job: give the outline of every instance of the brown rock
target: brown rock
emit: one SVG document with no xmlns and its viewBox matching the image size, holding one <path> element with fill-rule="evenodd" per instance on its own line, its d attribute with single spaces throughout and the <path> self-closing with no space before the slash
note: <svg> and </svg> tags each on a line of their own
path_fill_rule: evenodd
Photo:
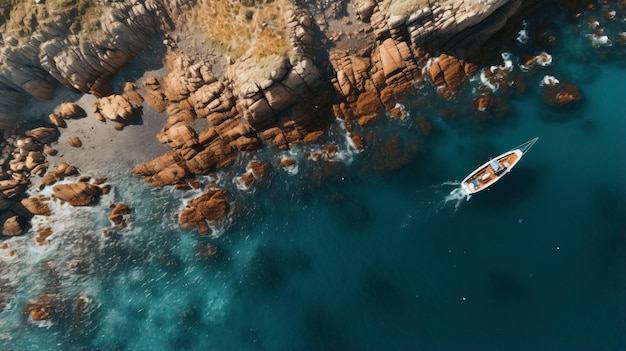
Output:
<svg viewBox="0 0 626 351">
<path fill-rule="evenodd" d="M 571 105 L 581 100 L 582 96 L 578 88 L 574 85 L 570 83 L 560 83 L 552 85 L 548 85 L 544 88 L 543 95 L 544 101 L 549 105 L 553 107 L 563 107 Z"/>
<path fill-rule="evenodd" d="M 117 203 L 119 204 L 114 205 L 111 215 L 109 216 L 109 220 L 116 226 L 120 226 L 125 227 L 127 223 L 124 217 L 125 216 L 130 214 L 130 210 L 127 205 L 121 203 Z"/>
<path fill-rule="evenodd" d="M 254 178 L 259 179 L 263 177 L 267 171 L 269 167 L 269 164 L 267 163 L 256 161 L 251 161 L 246 168 L 247 170 L 251 171 L 251 172 L 254 177 Z"/>
<path fill-rule="evenodd" d="M 354 146 L 357 150 L 362 150 L 364 147 L 364 143 L 362 137 L 358 135 L 354 134 L 352 135 L 351 136 L 351 140 Z"/>
<path fill-rule="evenodd" d="M 61 128 L 65 128 L 68 126 L 67 125 L 64 119 L 60 116 L 56 114 L 50 114 L 49 117 L 50 122 L 57 127 Z"/>
<path fill-rule="evenodd" d="M 38 197 L 32 197 L 21 200 L 21 204 L 34 215 L 51 216 L 51 211 L 48 205 L 44 201 L 48 200 L 48 198 Z"/>
<path fill-rule="evenodd" d="M 375 113 L 371 113 L 371 114 L 364 115 L 359 118 L 357 122 L 360 126 L 365 127 L 369 127 L 374 125 L 378 122 L 380 118 L 379 114 Z"/>
<path fill-rule="evenodd" d="M 240 179 L 241 183 L 246 187 L 250 187 L 255 181 L 255 179 L 254 175 L 250 172 L 242 175 Z"/>
<path fill-rule="evenodd" d="M 196 132 L 191 126 L 180 123 L 173 126 L 168 129 L 161 132 L 157 135 L 157 139 L 162 143 L 164 143 L 173 148 L 188 147 L 192 147 L 200 142 L 199 141 L 198 135 Z"/>
<path fill-rule="evenodd" d="M 3 226 L 2 234 L 6 236 L 18 236 L 23 234 L 24 227 L 23 226 L 23 219 L 16 215 L 12 215 L 14 216 L 9 217 L 4 221 Z"/>
<path fill-rule="evenodd" d="M 112 95 L 110 96 L 99 99 L 96 104 L 96 109 L 104 118 L 124 124 L 135 122 L 140 118 L 138 106 L 133 105 L 127 96 L 121 95 Z"/>
<path fill-rule="evenodd" d="M 58 134 L 55 128 L 40 127 L 28 131 L 24 134 L 33 138 L 43 144 L 49 143 L 55 140 Z"/>
<path fill-rule="evenodd" d="M 218 221 L 225 220 L 230 212 L 229 195 L 227 191 L 222 189 L 209 189 L 207 192 L 196 198 L 189 201 L 185 209 L 183 209 L 179 218 L 179 222 L 182 227 L 188 229 L 196 229 L 205 234 L 209 229 L 206 221 Z"/>
<path fill-rule="evenodd" d="M 283 168 L 286 168 L 294 165 L 295 163 L 296 162 L 291 159 L 287 158 L 284 158 L 280 160 L 279 166 Z"/>
<path fill-rule="evenodd" d="M 79 137 L 72 137 L 67 140 L 68 145 L 72 146 L 73 147 L 77 147 L 77 148 L 82 146 L 82 142 Z"/>
<path fill-rule="evenodd" d="M 97 186 L 93 184 L 81 182 L 76 183 L 60 184 L 53 187 L 54 196 L 69 203 L 73 206 L 86 206 L 97 202 L 103 191 Z"/>
<path fill-rule="evenodd" d="M 424 136 L 428 136 L 430 133 L 432 129 L 432 124 L 427 118 L 419 116 L 416 120 L 418 126 Z"/>
<path fill-rule="evenodd" d="M 35 239 L 35 240 L 39 245 L 43 245 L 48 237 L 52 235 L 53 233 L 51 227 L 47 226 L 43 227 L 41 227 L 37 229 L 38 235 Z"/>
<path fill-rule="evenodd" d="M 336 154 L 338 150 L 337 146 L 335 145 L 326 145 L 324 148 L 324 152 L 329 159 L 333 159 Z"/>
<path fill-rule="evenodd" d="M 28 316 L 34 321 L 38 321 L 47 320 L 53 318 L 57 318 L 62 308 L 61 301 L 59 296 L 51 294 L 43 294 L 34 299 L 29 301 L 25 306 L 23 310 L 24 314 Z"/>
<path fill-rule="evenodd" d="M 79 106 L 75 103 L 65 102 L 60 105 L 56 113 L 60 117 L 64 119 L 74 119 L 81 118 L 86 116 L 86 112 Z"/>
<path fill-rule="evenodd" d="M 435 86 L 440 87 L 439 92 L 443 97 L 447 98 L 456 93 L 466 77 L 470 76 L 475 71 L 475 64 L 466 69 L 466 64 L 462 61 L 453 56 L 442 54 L 433 62 L 429 68 L 429 77 Z"/>
</svg>

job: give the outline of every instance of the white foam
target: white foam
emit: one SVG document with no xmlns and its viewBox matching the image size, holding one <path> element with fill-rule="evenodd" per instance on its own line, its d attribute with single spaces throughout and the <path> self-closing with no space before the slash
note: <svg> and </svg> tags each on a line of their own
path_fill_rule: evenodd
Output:
<svg viewBox="0 0 626 351">
<path fill-rule="evenodd" d="M 522 29 L 518 32 L 518 35 L 516 39 L 516 42 L 521 45 L 527 43 L 529 38 L 528 36 L 527 25 L 527 21 L 524 20 Z"/>
<path fill-rule="evenodd" d="M 559 80 L 553 76 L 547 75 L 545 75 L 540 83 L 540 86 L 555 86 L 553 85 L 559 84 Z"/>
<path fill-rule="evenodd" d="M 471 197 L 471 195 L 467 193 L 463 187 L 459 185 L 458 187 L 454 189 L 446 196 L 444 200 L 444 204 L 447 204 L 449 202 L 454 202 L 455 204 L 455 211 L 457 211 L 460 206 L 461 203 L 465 201 L 469 201 Z"/>
<path fill-rule="evenodd" d="M 232 181 L 235 186 L 236 186 L 238 190 L 246 192 L 250 190 L 252 188 L 251 186 L 247 186 L 242 180 L 244 175 L 251 174 L 253 173 L 250 171 L 249 171 L 240 176 L 233 177 Z"/>
<path fill-rule="evenodd" d="M 480 75 L 480 80 L 482 84 L 486 86 L 493 92 L 494 92 L 498 91 L 499 87 L 499 84 L 497 83 L 491 83 L 485 74 L 485 69 L 482 69 Z"/>
<path fill-rule="evenodd" d="M 596 48 L 603 47 L 608 47 L 612 46 L 612 43 L 609 38 L 605 35 L 587 34 L 586 37 L 590 39 L 593 47 Z"/>
<path fill-rule="evenodd" d="M 290 165 L 284 167 L 280 167 L 284 170 L 291 176 L 297 175 L 299 171 L 299 167 L 297 163 L 294 159 L 286 157 L 281 157 L 280 161 L 282 162 L 287 160 L 291 160 L 293 163 Z"/>
</svg>

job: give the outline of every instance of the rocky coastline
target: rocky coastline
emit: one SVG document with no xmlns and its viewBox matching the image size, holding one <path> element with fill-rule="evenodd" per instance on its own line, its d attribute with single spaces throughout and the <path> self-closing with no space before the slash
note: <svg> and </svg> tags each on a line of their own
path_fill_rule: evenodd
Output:
<svg viewBox="0 0 626 351">
<path fill-rule="evenodd" d="M 48 158 L 57 157 L 60 142 L 82 150 L 91 142 L 63 132 L 70 125 L 89 119 L 91 128 L 109 128 L 102 124 L 112 123 L 117 131 L 142 122 L 142 110 L 148 108 L 166 116 L 156 135 L 145 135 L 148 145 L 163 144 L 150 152 L 162 155 L 130 165 L 131 171 L 156 187 L 171 186 L 181 189 L 200 189 L 204 185 L 194 178 L 231 166 L 241 153 L 249 154 L 260 148 L 289 149 L 298 144 L 319 142 L 336 117 L 343 120 L 354 149 L 368 148 L 366 137 L 356 132 L 373 124 L 386 113 L 393 118 L 402 118 L 405 112 L 402 107 L 403 95 L 429 83 L 443 99 L 450 99 L 484 63 L 476 56 L 485 44 L 520 13 L 536 6 L 536 2 L 513 0 L 476 0 L 431 2 L 391 0 L 320 1 L 314 4 L 301 1 L 231 1 L 239 10 L 233 19 L 257 22 L 275 36 L 268 39 L 253 31 L 249 48 L 243 51 L 226 48 L 219 38 L 197 33 L 198 21 L 207 21 L 212 8 L 203 7 L 191 0 L 49 1 L 4 6 L 4 31 L 0 48 L 0 90 L 5 97 L 0 104 L 0 125 L 3 129 L 0 183 L 0 221 L 5 238 L 25 233 L 33 216 L 50 216 L 49 201 L 62 201 L 78 207 L 92 204 L 116 185 L 107 183 L 106 175 L 81 175 L 78 168 L 63 161 L 52 166 Z M 202 195 L 190 201 L 180 214 L 180 226 L 208 233 L 208 223 L 225 220 L 232 211 L 228 191 L 208 185 Z M 115 90 L 111 80 L 136 56 L 155 43 L 164 49 L 165 68 Z M 573 104 L 583 98 L 575 86 L 549 79 L 544 96 L 547 104 L 556 107 Z M 27 122 L 38 127 L 24 129 L 23 107 L 29 97 L 59 103 L 54 111 L 44 111 L 44 117 Z M 284 159 L 277 165 L 251 162 L 239 180 L 247 188 L 262 178 L 269 167 L 292 168 L 294 160 Z M 512 86 L 506 64 L 486 71 L 486 79 L 495 85 Z M 60 100 L 54 95 L 59 86 L 72 92 L 89 94 L 88 103 L 79 104 Z M 112 207 L 111 223 L 123 227 L 131 210 L 122 203 Z M 475 101 L 476 111 L 483 111 L 499 103 L 486 92 Z M 24 16 L 23 10 L 34 19 L 27 29 L 16 27 L 15 16 Z M 320 153 L 310 157 L 334 157 L 335 145 L 323 145 Z M 546 62 L 547 58 L 540 55 L 525 62 L 529 68 Z M 430 129 L 429 121 L 421 116 L 416 121 L 426 136 Z M 258 48 L 279 37 L 279 47 L 261 52 Z M 52 197 L 32 195 L 44 187 L 52 187 Z M 265 13 L 281 14 L 271 19 L 255 18 Z M 626 5 L 622 3 L 615 10 L 623 12 Z M 65 11 L 73 5 L 81 11 Z"/>
</svg>

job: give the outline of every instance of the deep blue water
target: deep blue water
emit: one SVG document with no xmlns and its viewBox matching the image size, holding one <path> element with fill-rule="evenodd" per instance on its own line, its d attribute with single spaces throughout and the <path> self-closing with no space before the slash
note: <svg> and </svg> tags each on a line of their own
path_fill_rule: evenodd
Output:
<svg viewBox="0 0 626 351">
<path fill-rule="evenodd" d="M 72 211 L 76 222 L 55 224 L 66 234 L 57 236 L 47 248 L 33 248 L 21 257 L 12 300 L 0 314 L 0 343 L 5 350 L 235 350 L 256 349 L 289 350 L 626 350 L 626 73 L 624 47 L 593 48 L 584 37 L 585 27 L 576 35 L 565 29 L 558 33 L 559 43 L 548 50 L 554 59 L 553 65 L 524 75 L 526 90 L 504 98 L 511 108 L 479 122 L 471 104 L 473 82 L 453 101 L 442 101 L 427 84 L 405 102 L 411 115 L 407 121 L 386 120 L 369 131 L 386 140 L 393 135 L 399 136 L 399 155 L 378 155 L 381 142 L 369 136 L 369 149 L 343 163 L 308 161 L 298 152 L 299 173 L 293 177 L 276 168 L 251 192 L 234 192 L 237 216 L 218 239 L 180 230 L 176 224 L 181 193 L 171 189 L 153 189 L 122 169 L 109 177 L 117 190 L 101 203 L 124 202 L 134 208 L 132 229 L 102 237 L 102 230 L 109 227 L 106 210 L 91 208 Z M 455 184 L 482 162 L 536 136 L 541 138 L 514 170 L 493 187 L 465 201 L 444 201 Z M 24 321 L 21 310 L 26 300 L 46 290 L 60 292 L 67 307 L 61 320 L 46 328 Z M 546 73 L 579 86 L 584 98 L 577 106 L 560 110 L 548 107 L 541 98 L 540 80 Z M 503 48 L 518 58 L 538 53 L 531 42 Z M 72 307 L 79 291 L 93 299 L 90 309 L 82 315 Z M 430 137 L 423 137 L 414 121 L 417 116 L 427 117 L 434 125 Z M 205 259 L 200 253 L 210 244 L 218 249 L 218 255 Z M 274 162 L 274 150 L 264 150 L 253 157 Z M 340 126 L 334 126 L 328 140 L 342 141 Z M 607 30 L 624 31 L 624 21 L 607 25 Z M 66 268 L 70 262 L 79 262 L 81 268 L 70 274 Z M 241 173 L 247 160 L 242 159 L 233 171 Z M 390 160 L 405 161 L 390 171 Z"/>
</svg>

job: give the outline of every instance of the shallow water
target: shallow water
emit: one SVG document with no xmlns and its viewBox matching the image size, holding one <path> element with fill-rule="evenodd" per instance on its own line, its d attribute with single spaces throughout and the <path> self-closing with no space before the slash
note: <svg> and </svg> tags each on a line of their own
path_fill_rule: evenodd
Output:
<svg viewBox="0 0 626 351">
<path fill-rule="evenodd" d="M 153 188 L 122 170 L 112 172 L 116 191 L 104 197 L 96 207 L 76 210 L 57 205 L 53 211 L 63 219 L 52 224 L 55 234 L 42 249 L 25 244 L 30 238 L 12 239 L 11 246 L 20 248 L 17 259 L 1 254 L 3 287 L 12 292 L 0 317 L 0 345 L 7 350 L 41 349 L 98 350 L 308 349 L 543 350 L 624 350 L 626 346 L 626 125 L 624 47 L 593 48 L 583 35 L 562 31 L 558 45 L 551 48 L 553 65 L 524 75 L 526 90 L 504 98 L 511 108 L 481 121 L 471 105 L 473 82 L 453 101 L 442 101 L 427 84 L 405 102 L 411 116 L 405 121 L 386 120 L 372 130 L 384 140 L 398 135 L 395 163 L 376 151 L 384 142 L 369 138 L 371 148 L 359 154 L 351 153 L 338 122 L 328 138 L 339 143 L 343 162 L 306 161 L 304 147 L 289 154 L 299 163 L 296 175 L 274 168 L 267 179 L 244 192 L 222 177 L 217 182 L 234 193 L 237 216 L 218 239 L 178 229 L 176 214 L 186 200 L 198 194 Z M 457 202 L 444 200 L 464 176 L 486 160 L 536 136 L 541 138 L 510 174 L 488 190 Z M 539 83 L 546 73 L 578 85 L 585 99 L 575 107 L 561 110 L 550 109 L 541 99 Z M 21 311 L 27 300 L 45 291 L 60 292 L 65 308 L 56 324 L 40 326 L 25 320 Z M 112 230 L 107 238 L 101 232 L 109 228 L 108 204 L 121 201 L 133 208 L 133 222 L 128 230 Z M 539 52 L 532 41 L 503 48 L 513 54 L 515 71 L 521 57 Z M 414 121 L 420 115 L 432 121 L 433 129 L 426 139 Z M 81 292 L 93 301 L 83 312 L 76 307 L 75 298 Z M 273 162 L 281 156 L 265 149 L 252 157 Z M 243 155 L 231 172 L 242 174 L 247 161 Z M 607 25 L 607 31 L 624 30 L 624 21 Z M 215 256 L 205 257 L 208 243 L 218 249 Z M 67 269 L 71 262 L 79 262 L 79 269 Z"/>
</svg>

